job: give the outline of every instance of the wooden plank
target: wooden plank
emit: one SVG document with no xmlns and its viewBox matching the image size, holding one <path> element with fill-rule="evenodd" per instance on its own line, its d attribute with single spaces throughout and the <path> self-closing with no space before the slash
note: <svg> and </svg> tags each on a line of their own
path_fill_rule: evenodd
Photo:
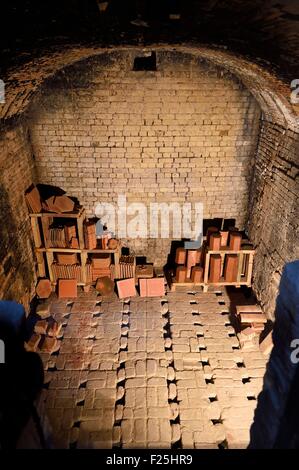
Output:
<svg viewBox="0 0 299 470">
<path fill-rule="evenodd" d="M 35 218 L 30 218 L 31 225 L 35 247 L 39 248 L 40 247 L 42 246 L 41 233 L 40 235 L 39 223 L 37 219 Z"/>
<path fill-rule="evenodd" d="M 116 250 L 108 250 L 110 249 L 105 250 L 101 249 L 90 250 L 83 248 L 85 249 L 60 248 L 54 248 L 48 247 L 50 248 L 45 248 L 41 247 L 36 249 L 37 252 L 46 252 L 46 251 L 50 252 L 54 252 L 73 253 L 82 253 L 80 252 L 92 253 L 96 254 L 103 253 L 115 253 L 117 254 Z"/>
<path fill-rule="evenodd" d="M 49 233 L 49 228 L 50 222 L 48 218 L 42 218 L 41 220 L 43 235 L 44 240 L 45 244 L 45 247 L 48 248 L 50 247 L 50 242 L 48 237 Z"/>
<path fill-rule="evenodd" d="M 40 252 L 36 252 L 37 261 L 38 265 L 38 276 L 42 278 L 46 277 L 46 271 L 45 267 L 44 254 Z"/>
<path fill-rule="evenodd" d="M 86 251 L 82 251 L 81 254 L 81 265 L 82 281 L 84 285 L 87 284 L 87 276 L 86 267 L 87 259 L 88 255 Z"/>
<path fill-rule="evenodd" d="M 247 277 L 248 287 L 252 286 L 251 285 L 252 280 L 253 264 L 254 253 L 250 253 L 249 256 L 248 266 L 247 273 Z"/>
<path fill-rule="evenodd" d="M 52 264 L 54 260 L 54 254 L 52 252 L 48 251 L 47 250 L 46 255 L 47 261 L 49 274 L 50 280 L 52 284 L 54 281 L 54 277 L 52 269 Z"/>
<path fill-rule="evenodd" d="M 56 218 L 79 218 L 83 216 L 85 212 L 85 210 L 84 208 L 80 208 L 80 210 L 76 212 L 57 213 L 51 212 L 35 213 L 31 213 L 28 215 L 32 218 L 47 218 L 51 217 Z"/>
<path fill-rule="evenodd" d="M 212 254 L 242 254 L 240 253 L 247 254 L 254 254 L 256 250 L 252 249 L 247 249 L 235 250 L 231 249 L 228 247 L 223 247 L 219 249 L 221 250 L 212 250 L 208 249 L 207 252 L 207 253 Z"/>
<path fill-rule="evenodd" d="M 238 263 L 237 278 L 237 282 L 239 282 L 241 281 L 242 271 L 243 266 L 244 254 L 242 253 L 240 253 L 238 257 Z"/>
<path fill-rule="evenodd" d="M 78 233 L 79 245 L 80 249 L 84 249 L 85 248 L 84 235 L 84 230 L 83 226 L 84 220 L 82 216 L 81 218 L 79 218 L 77 222 L 78 228 Z"/>
<path fill-rule="evenodd" d="M 208 284 L 209 269 L 210 263 L 210 252 L 207 252 L 206 254 L 204 270 L 204 284 Z"/>
</svg>

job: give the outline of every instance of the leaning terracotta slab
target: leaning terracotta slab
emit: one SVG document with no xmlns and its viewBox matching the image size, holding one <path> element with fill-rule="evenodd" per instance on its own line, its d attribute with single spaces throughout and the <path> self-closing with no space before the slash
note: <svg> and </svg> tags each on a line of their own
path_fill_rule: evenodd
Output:
<svg viewBox="0 0 299 470">
<path fill-rule="evenodd" d="M 121 299 L 129 297 L 133 297 L 136 296 L 135 279 L 136 278 L 131 278 L 129 279 L 128 279 L 117 281 L 117 286 L 119 298 Z"/>
<path fill-rule="evenodd" d="M 74 210 L 74 206 L 75 206 L 74 202 L 67 196 L 66 195 L 62 195 L 60 196 L 52 196 L 46 200 L 47 207 L 49 211 L 59 213 L 70 212 Z"/>
<path fill-rule="evenodd" d="M 77 281 L 73 279 L 59 279 L 58 282 L 58 297 L 61 298 L 73 298 L 77 297 Z"/>
<path fill-rule="evenodd" d="M 139 283 L 140 289 L 140 296 L 145 297 L 151 297 L 164 296 L 165 294 L 164 278 L 153 278 L 151 279 L 140 279 Z"/>
<path fill-rule="evenodd" d="M 32 187 L 28 189 L 25 195 L 26 200 L 32 212 L 36 213 L 40 213 L 42 209 L 42 203 L 41 199 L 40 194 L 36 186 L 33 185 Z"/>
</svg>

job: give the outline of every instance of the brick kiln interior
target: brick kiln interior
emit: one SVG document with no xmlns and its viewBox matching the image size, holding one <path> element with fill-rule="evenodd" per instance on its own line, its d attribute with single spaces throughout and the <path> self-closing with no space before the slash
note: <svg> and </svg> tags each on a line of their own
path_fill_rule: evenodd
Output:
<svg viewBox="0 0 299 470">
<path fill-rule="evenodd" d="M 47 57 L 14 71 L 11 85 L 16 87 L 4 109 L 5 126 L 0 143 L 1 186 L 0 207 L 7 223 L 1 225 L 1 294 L 3 298 L 16 300 L 28 306 L 32 299 L 37 278 L 33 241 L 24 192 L 33 182 L 61 186 L 71 196 L 77 197 L 91 217 L 96 202 L 107 201 L 116 202 L 118 194 L 126 194 L 128 202 L 204 202 L 204 218 L 234 218 L 240 230 L 245 230 L 256 249 L 253 277 L 253 291 L 269 320 L 274 320 L 275 301 L 284 264 L 298 258 L 297 225 L 298 212 L 296 184 L 298 143 L 298 126 L 292 110 L 288 108 L 282 84 L 261 68 L 226 52 L 204 48 L 172 47 L 157 46 L 145 49 L 136 47 L 113 48 L 104 52 L 90 48 L 70 50 Z M 58 447 L 185 447 L 247 447 L 249 440 L 249 431 L 267 361 L 258 348 L 249 352 L 241 351 L 230 317 L 236 303 L 248 302 L 240 293 L 231 294 L 223 288 L 204 294 L 197 288 L 191 292 L 169 292 L 160 299 L 98 299 L 95 292 L 81 293 L 78 299 L 61 301 L 52 296 L 48 304 L 55 320 L 62 322 L 63 338 L 59 354 L 41 354 L 46 372 L 45 396 L 41 406 L 46 409 Z M 167 239 L 122 239 L 120 243 L 157 266 L 165 265 L 173 237 Z M 145 70 L 136 69 L 136 58 L 146 58 L 153 53 L 155 62 Z M 29 67 L 33 82 L 27 84 L 23 81 Z M 243 421 L 240 427 L 234 409 L 236 405 Z"/>
</svg>

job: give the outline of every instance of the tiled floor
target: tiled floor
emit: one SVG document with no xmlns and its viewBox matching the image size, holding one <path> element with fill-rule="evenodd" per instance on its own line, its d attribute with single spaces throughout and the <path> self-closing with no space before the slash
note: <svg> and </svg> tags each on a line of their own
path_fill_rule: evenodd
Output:
<svg viewBox="0 0 299 470">
<path fill-rule="evenodd" d="M 216 292 L 169 292 L 162 298 L 133 298 L 122 302 L 115 296 L 106 299 L 97 297 L 95 292 L 80 295 L 76 300 L 62 301 L 51 298 L 51 312 L 55 319 L 64 322 L 60 351 L 56 355 L 41 354 L 46 370 L 46 382 L 43 397 L 48 418 L 51 424 L 54 446 L 65 448 L 159 448 L 242 448 L 247 446 L 257 396 L 261 389 L 267 360 L 259 351 L 241 351 L 229 317 L 230 300 L 225 290 Z"/>
</svg>

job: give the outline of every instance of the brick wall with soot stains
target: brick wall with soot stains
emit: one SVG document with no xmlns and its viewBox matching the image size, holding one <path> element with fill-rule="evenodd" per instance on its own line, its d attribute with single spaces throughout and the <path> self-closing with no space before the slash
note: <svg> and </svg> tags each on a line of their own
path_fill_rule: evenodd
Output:
<svg viewBox="0 0 299 470">
<path fill-rule="evenodd" d="M 259 128 L 260 108 L 248 91 L 231 75 L 204 62 L 185 54 L 173 52 L 157 52 L 157 71 L 133 71 L 134 58 L 141 53 L 137 50 L 110 52 L 65 69 L 45 85 L 31 111 L 31 136 L 39 182 L 61 186 L 71 195 L 76 196 L 92 216 L 96 202 L 115 202 L 118 194 L 126 194 L 128 202 L 204 202 L 204 218 L 220 217 L 234 218 L 241 229 L 246 225 L 249 187 Z M 158 265 L 164 264 L 170 249 L 171 234 L 169 239 L 123 240 L 136 254 L 144 254 Z"/>
<path fill-rule="evenodd" d="M 258 297 L 262 302 L 266 313 L 274 319 L 275 304 L 280 280 L 285 263 L 299 259 L 299 206 L 298 202 L 299 194 L 299 135 L 276 124 L 263 121 L 260 135 L 256 161 L 254 168 L 249 207 L 249 234 L 256 247 L 256 252 L 254 268 L 254 289 Z"/>
<path fill-rule="evenodd" d="M 0 299 L 19 301 L 27 307 L 33 295 L 35 281 L 33 245 L 31 234 L 31 227 L 24 195 L 25 190 L 34 182 L 34 161 L 32 157 L 32 151 L 28 135 L 28 130 L 25 125 L 17 124 L 8 130 L 2 129 L 0 143 L 0 268 Z"/>
</svg>

